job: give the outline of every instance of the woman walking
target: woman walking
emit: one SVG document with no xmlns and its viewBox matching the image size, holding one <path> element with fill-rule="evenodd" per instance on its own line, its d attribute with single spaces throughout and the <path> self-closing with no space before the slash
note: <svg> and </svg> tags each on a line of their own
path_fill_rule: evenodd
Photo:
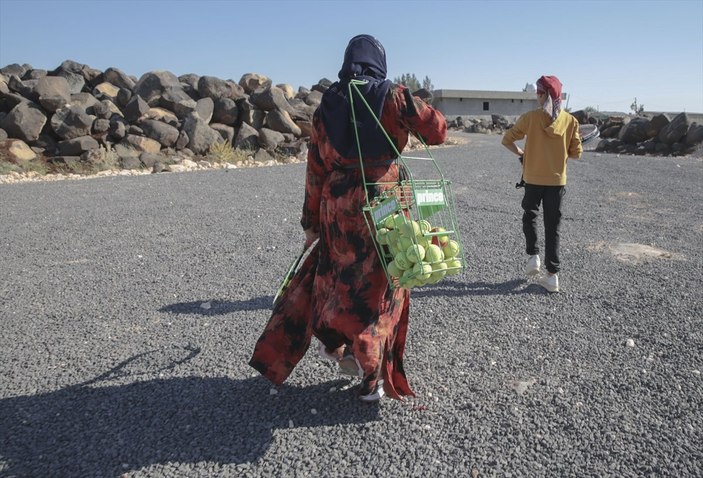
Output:
<svg viewBox="0 0 703 478">
<path fill-rule="evenodd" d="M 400 174 L 393 149 L 372 115 L 357 96 L 353 98 L 359 142 L 357 146 L 348 86 L 351 79 L 365 81 L 359 89 L 399 152 L 405 148 L 410 131 L 417 133 L 429 144 L 441 144 L 446 138 L 446 121 L 438 111 L 410 94 L 409 90 L 386 79 L 386 59 L 384 47 L 371 35 L 357 35 L 347 45 L 339 78 L 325 93 L 313 119 L 313 130 L 308 152 L 305 195 L 301 222 L 307 243 L 319 241 L 274 308 L 272 316 L 257 344 L 250 364 L 275 383 L 282 383 L 305 353 L 314 334 L 321 342 L 320 355 L 339 362 L 345 370 L 357 373 L 362 380 L 358 393 L 363 401 L 376 401 L 386 394 L 392 398 L 413 395 L 402 366 L 409 315 L 409 290 L 390 288 L 362 212 L 366 196 L 360 164 L 359 146 L 367 182 L 397 183 Z M 381 191 L 368 191 L 373 197 Z"/>
</svg>

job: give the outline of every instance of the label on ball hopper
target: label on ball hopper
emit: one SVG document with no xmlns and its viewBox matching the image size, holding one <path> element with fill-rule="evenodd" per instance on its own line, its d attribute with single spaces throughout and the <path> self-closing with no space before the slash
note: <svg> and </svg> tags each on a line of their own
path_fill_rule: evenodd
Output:
<svg viewBox="0 0 703 478">
<path fill-rule="evenodd" d="M 444 193 L 442 189 L 423 189 L 417 191 L 416 196 L 416 201 L 418 205 L 444 205 L 445 201 L 444 197 Z"/>
<path fill-rule="evenodd" d="M 386 218 L 396 213 L 399 209 L 398 201 L 394 198 L 389 198 L 380 203 L 380 204 L 372 209 L 372 215 L 374 223 L 378 224 Z"/>
</svg>

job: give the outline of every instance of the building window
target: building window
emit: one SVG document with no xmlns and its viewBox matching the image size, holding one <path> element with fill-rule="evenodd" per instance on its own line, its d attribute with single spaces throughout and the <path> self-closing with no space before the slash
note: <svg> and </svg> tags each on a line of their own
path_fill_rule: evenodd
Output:
<svg viewBox="0 0 703 478">
<path fill-rule="evenodd" d="M 483 111 L 489 111 L 489 102 L 485 101 L 487 102 L 483 102 Z"/>
</svg>

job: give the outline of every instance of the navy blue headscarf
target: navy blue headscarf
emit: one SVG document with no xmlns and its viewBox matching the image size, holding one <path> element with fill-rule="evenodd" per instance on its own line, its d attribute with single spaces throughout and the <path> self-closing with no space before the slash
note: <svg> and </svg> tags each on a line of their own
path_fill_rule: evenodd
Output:
<svg viewBox="0 0 703 478">
<path fill-rule="evenodd" d="M 323 95 L 319 113 L 332 145 L 341 156 L 349 158 L 358 158 L 359 156 L 353 125 L 348 85 L 351 79 L 366 80 L 367 84 L 357 86 L 380 121 L 385 99 L 392 82 L 386 79 L 387 70 L 385 50 L 379 41 L 369 35 L 358 35 L 351 39 L 345 51 L 344 62 L 338 75 L 339 81 L 332 84 Z M 363 158 L 376 158 L 390 154 L 391 147 L 379 126 L 359 97 L 354 97 L 354 105 Z"/>
</svg>

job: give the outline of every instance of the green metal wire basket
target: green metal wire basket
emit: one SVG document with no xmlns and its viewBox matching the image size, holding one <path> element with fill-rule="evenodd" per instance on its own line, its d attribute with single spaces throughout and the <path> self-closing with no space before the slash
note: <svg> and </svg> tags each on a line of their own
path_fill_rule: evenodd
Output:
<svg viewBox="0 0 703 478">
<path fill-rule="evenodd" d="M 358 98 L 372 114 L 396 154 L 396 159 L 402 178 L 392 183 L 367 182 L 358 134 L 355 130 L 363 180 L 366 192 L 366 202 L 362 209 L 371 235 L 391 288 L 413 288 L 435 283 L 447 276 L 460 274 L 466 267 L 464 251 L 457 226 L 451 183 L 446 179 L 423 139 L 416 135 L 425 150 L 421 157 L 404 155 L 399 152 L 358 88 L 365 81 L 351 80 L 349 84 L 349 95 L 354 122 L 356 126 L 354 99 Z M 369 197 L 369 191 L 382 191 L 376 197 Z"/>
</svg>

